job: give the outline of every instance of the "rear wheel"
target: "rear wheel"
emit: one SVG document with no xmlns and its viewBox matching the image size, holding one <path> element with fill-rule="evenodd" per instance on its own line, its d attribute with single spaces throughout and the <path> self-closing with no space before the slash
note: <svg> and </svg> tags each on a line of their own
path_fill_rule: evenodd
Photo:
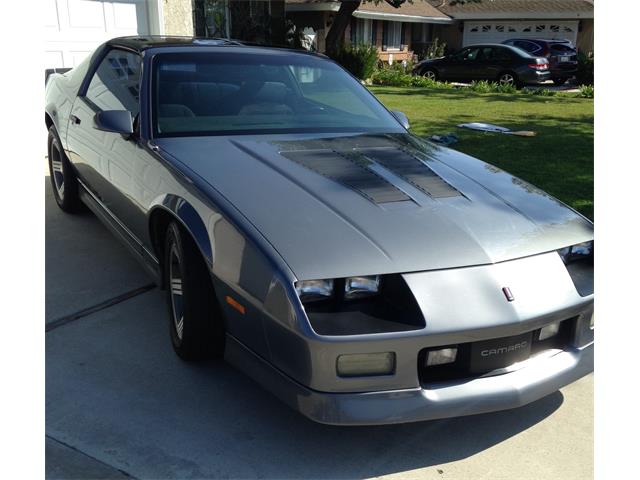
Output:
<svg viewBox="0 0 640 480">
<path fill-rule="evenodd" d="M 563 77 L 554 77 L 556 78 L 552 78 L 553 83 L 558 86 L 564 85 L 568 79 L 569 78 Z"/>
<path fill-rule="evenodd" d="M 521 86 L 517 76 L 512 72 L 502 72 L 498 77 L 498 83 L 502 85 L 512 85 L 518 88 Z"/>
<path fill-rule="evenodd" d="M 193 239 L 175 222 L 171 222 L 166 230 L 164 256 L 164 283 L 166 291 L 170 322 L 170 334 L 173 347 L 178 356 L 185 360 L 198 360 L 214 356 L 222 356 L 224 349 L 224 325 L 221 311 L 217 303 L 208 269 Z"/>
<path fill-rule="evenodd" d="M 48 141 L 48 160 L 50 176 L 54 197 L 59 207 L 65 212 L 72 213 L 76 212 L 81 209 L 81 202 L 78 195 L 78 181 L 69 161 L 68 160 L 60 143 L 55 127 L 52 126 L 49 130 Z"/>
<path fill-rule="evenodd" d="M 429 68 L 423 71 L 422 74 L 423 77 L 433 81 L 437 81 L 438 76 L 437 72 L 434 70 Z"/>
</svg>

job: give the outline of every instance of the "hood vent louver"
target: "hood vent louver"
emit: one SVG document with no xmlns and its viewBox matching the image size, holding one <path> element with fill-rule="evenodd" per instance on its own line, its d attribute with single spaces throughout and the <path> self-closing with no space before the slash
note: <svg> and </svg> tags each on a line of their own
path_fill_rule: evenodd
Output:
<svg viewBox="0 0 640 480">
<path fill-rule="evenodd" d="M 392 184 L 366 167 L 366 159 L 351 155 L 350 152 L 341 153 L 333 150 L 305 150 L 301 151 L 283 151 L 281 155 L 315 172 L 352 189 L 359 193 L 374 203 L 378 204 L 394 202 L 411 201 L 410 197 Z"/>
</svg>

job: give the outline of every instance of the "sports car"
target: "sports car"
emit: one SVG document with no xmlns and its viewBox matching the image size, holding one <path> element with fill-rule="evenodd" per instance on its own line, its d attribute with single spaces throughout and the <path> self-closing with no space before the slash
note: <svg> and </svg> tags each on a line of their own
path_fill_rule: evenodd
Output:
<svg viewBox="0 0 640 480">
<path fill-rule="evenodd" d="M 214 356 L 224 358 L 302 414 L 318 422 L 342 425 L 387 424 L 474 414 L 521 406 L 554 392 L 593 370 L 593 225 L 589 220 L 539 189 L 487 163 L 412 135 L 406 115 L 388 111 L 359 81 L 323 55 L 278 48 L 258 47 L 227 40 L 161 37 L 126 37 L 108 41 L 70 72 L 50 75 L 46 88 L 45 112 L 51 184 L 58 206 L 69 214 L 88 206 L 124 243 L 166 292 L 170 340 L 177 355 L 188 361 Z"/>
</svg>

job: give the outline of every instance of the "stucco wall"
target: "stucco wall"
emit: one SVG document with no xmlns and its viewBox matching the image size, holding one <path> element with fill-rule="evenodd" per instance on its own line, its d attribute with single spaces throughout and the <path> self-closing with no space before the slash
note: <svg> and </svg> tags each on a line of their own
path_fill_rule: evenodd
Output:
<svg viewBox="0 0 640 480">
<path fill-rule="evenodd" d="M 586 53 L 593 52 L 594 48 L 594 19 L 582 19 L 580 22 L 580 27 L 579 32 L 577 38 L 577 46 L 579 51 Z"/>
<path fill-rule="evenodd" d="M 163 4 L 163 15 L 165 35 L 177 35 L 190 36 L 194 35 L 193 16 L 193 11 L 192 0 L 162 0 Z"/>
</svg>

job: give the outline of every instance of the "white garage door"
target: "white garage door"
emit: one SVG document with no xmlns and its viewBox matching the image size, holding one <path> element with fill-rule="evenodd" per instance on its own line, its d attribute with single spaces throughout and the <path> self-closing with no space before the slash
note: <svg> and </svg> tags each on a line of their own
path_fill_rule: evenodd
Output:
<svg viewBox="0 0 640 480">
<path fill-rule="evenodd" d="M 113 37 L 129 35 L 158 33 L 158 0 L 45 0 L 45 68 L 74 67 L 101 43 Z"/>
<path fill-rule="evenodd" d="M 523 38 L 564 39 L 570 40 L 574 45 L 576 44 L 578 29 L 578 21 L 504 21 L 500 22 L 482 21 L 466 21 L 464 25 L 463 46 L 478 43 L 500 43 L 505 40 L 516 37 Z"/>
</svg>

